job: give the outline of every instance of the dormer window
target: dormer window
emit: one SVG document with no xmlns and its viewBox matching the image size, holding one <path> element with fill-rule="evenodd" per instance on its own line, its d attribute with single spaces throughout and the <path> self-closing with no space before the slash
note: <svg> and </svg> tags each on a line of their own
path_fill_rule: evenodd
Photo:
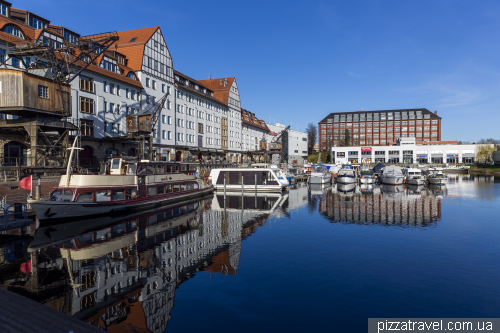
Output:
<svg viewBox="0 0 500 333">
<path fill-rule="evenodd" d="M 134 72 L 133 73 L 132 71 L 128 73 L 127 76 L 129 78 L 134 79 L 132 80 L 137 80 L 137 78 Z"/>
<path fill-rule="evenodd" d="M 7 16 L 7 6 L 3 4 L 0 4 L 0 15 L 5 16 Z"/>
<path fill-rule="evenodd" d="M 65 31 L 64 32 L 64 39 L 68 42 L 74 44 L 75 44 L 77 40 L 76 36 L 72 34 Z"/>
<path fill-rule="evenodd" d="M 42 29 L 46 27 L 46 24 L 39 20 L 35 18 L 30 17 L 29 20 L 29 26 L 36 29 Z"/>
<path fill-rule="evenodd" d="M 19 29 L 15 26 L 6 26 L 8 27 L 4 27 L 3 31 L 6 33 L 7 33 L 22 39 L 25 39 L 24 35 L 21 31 L 20 29 Z"/>
</svg>

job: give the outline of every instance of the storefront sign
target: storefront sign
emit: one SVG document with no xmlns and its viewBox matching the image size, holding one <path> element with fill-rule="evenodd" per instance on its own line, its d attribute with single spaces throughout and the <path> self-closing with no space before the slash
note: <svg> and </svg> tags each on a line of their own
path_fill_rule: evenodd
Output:
<svg viewBox="0 0 500 333">
<path fill-rule="evenodd" d="M 425 157 L 426 159 L 427 155 L 428 154 L 418 154 L 417 157 L 421 158 Z"/>
<path fill-rule="evenodd" d="M 458 155 L 448 154 L 447 157 L 458 157 Z"/>
<path fill-rule="evenodd" d="M 269 135 L 273 136 L 277 136 L 278 134 L 275 132 L 269 132 Z"/>
<path fill-rule="evenodd" d="M 372 148 L 370 147 L 361 147 L 361 151 L 372 151 Z"/>
<path fill-rule="evenodd" d="M 337 157 L 345 157 L 345 152 L 337 152 Z"/>
</svg>

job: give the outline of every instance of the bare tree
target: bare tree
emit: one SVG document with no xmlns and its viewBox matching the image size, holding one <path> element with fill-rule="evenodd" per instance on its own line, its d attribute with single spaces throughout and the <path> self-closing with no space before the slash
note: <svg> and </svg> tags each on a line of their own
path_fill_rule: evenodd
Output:
<svg viewBox="0 0 500 333">
<path fill-rule="evenodd" d="M 491 138 L 483 139 L 483 138 L 478 141 L 477 142 L 477 143 L 482 144 L 500 144 L 500 140 L 498 140 Z"/>
<path fill-rule="evenodd" d="M 308 150 L 309 154 L 312 154 L 314 150 L 314 146 L 316 143 L 318 136 L 318 129 L 315 123 L 309 123 L 306 128 L 306 132 L 308 136 Z"/>
<path fill-rule="evenodd" d="M 344 146 L 348 147 L 349 146 L 351 145 L 350 131 L 347 129 L 345 129 L 345 133 Z"/>
</svg>

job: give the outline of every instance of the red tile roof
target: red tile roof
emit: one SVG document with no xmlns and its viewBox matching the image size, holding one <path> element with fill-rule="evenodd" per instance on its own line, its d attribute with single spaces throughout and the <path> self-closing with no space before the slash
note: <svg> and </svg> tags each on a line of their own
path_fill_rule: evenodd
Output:
<svg viewBox="0 0 500 333">
<path fill-rule="evenodd" d="M 25 40 L 29 42 L 33 41 L 35 29 L 30 27 L 27 25 L 19 21 L 9 18 L 1 16 L 0 17 L 0 30 L 3 30 L 4 27 L 9 24 L 17 26 L 23 33 L 26 39 Z"/>
<path fill-rule="evenodd" d="M 118 51 L 126 56 L 128 60 L 128 66 L 133 69 L 137 71 L 142 69 L 142 65 L 144 50 L 145 45 L 153 35 L 159 28 L 158 26 L 154 27 L 132 30 L 119 32 L 117 33 L 119 40 L 115 44 Z M 133 42 L 131 41 L 136 38 Z"/>
<path fill-rule="evenodd" d="M 229 101 L 229 92 L 232 85 L 235 79 L 236 78 L 232 77 L 228 78 L 223 78 L 204 80 L 199 80 L 197 81 L 210 89 L 214 92 L 214 97 L 222 102 L 227 105 Z M 224 86 L 225 80 L 227 80 L 227 84 Z"/>
</svg>

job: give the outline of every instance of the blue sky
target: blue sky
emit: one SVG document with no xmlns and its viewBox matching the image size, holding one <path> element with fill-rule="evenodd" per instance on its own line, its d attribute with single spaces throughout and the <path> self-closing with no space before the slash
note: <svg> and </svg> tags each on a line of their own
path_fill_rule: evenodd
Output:
<svg viewBox="0 0 500 333">
<path fill-rule="evenodd" d="M 217 78 L 235 76 L 239 86 L 243 107 L 255 113 L 261 119 L 292 124 L 294 129 L 304 130 L 307 123 L 319 121 L 331 112 L 425 107 L 443 117 L 442 140 L 473 140 L 490 137 L 499 139 L 500 77 L 500 19 L 500 2 L 496 1 L 294 1 L 150 1 L 85 1 L 83 8 L 80 1 L 13 1 L 13 7 L 26 9 L 84 35 L 102 32 L 127 30 L 160 25 L 173 57 L 174 68 L 196 79 Z"/>
</svg>

